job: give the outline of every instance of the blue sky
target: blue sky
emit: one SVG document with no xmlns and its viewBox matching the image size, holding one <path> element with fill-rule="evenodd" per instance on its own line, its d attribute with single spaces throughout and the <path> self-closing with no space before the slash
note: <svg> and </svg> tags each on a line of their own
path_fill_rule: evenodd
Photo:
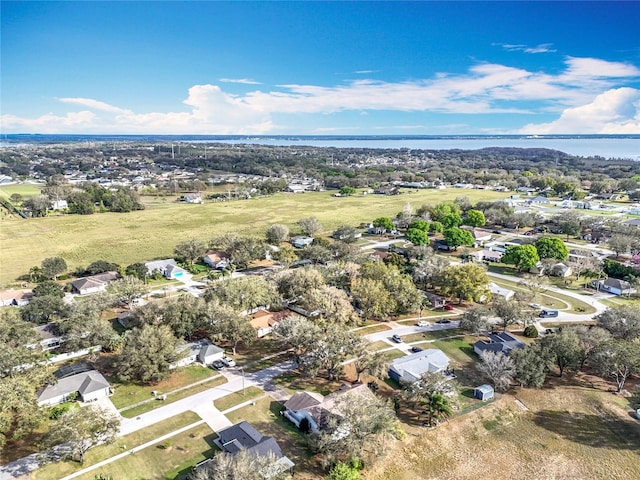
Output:
<svg viewBox="0 0 640 480">
<path fill-rule="evenodd" d="M 357 134 L 640 133 L 640 2 L 150 2 L 15 2 L 1 1 L 1 132 L 8 133 L 305 134 Z"/>
</svg>

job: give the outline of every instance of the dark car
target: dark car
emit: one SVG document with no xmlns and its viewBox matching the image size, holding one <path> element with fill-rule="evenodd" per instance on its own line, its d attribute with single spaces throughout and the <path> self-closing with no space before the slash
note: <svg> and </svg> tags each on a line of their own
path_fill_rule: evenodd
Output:
<svg viewBox="0 0 640 480">
<path fill-rule="evenodd" d="M 210 368 L 212 368 L 216 370 L 221 370 L 225 368 L 225 364 L 221 361 L 219 360 L 217 360 L 211 363 Z"/>
<path fill-rule="evenodd" d="M 416 353 L 421 352 L 423 349 L 419 347 L 415 346 L 414 346 L 410 348 L 411 352 Z"/>
<path fill-rule="evenodd" d="M 435 322 L 438 324 L 447 324 L 452 322 L 448 319 L 444 318 L 437 321 Z"/>
</svg>

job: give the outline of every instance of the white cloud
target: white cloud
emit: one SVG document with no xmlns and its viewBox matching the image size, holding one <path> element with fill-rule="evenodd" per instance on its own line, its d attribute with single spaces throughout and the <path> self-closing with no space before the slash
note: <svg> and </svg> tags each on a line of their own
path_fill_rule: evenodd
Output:
<svg viewBox="0 0 640 480">
<path fill-rule="evenodd" d="M 540 44 L 534 47 L 528 47 L 527 45 L 519 44 L 507 44 L 495 43 L 491 45 L 495 45 L 500 46 L 509 51 L 521 51 L 525 53 L 533 54 L 544 53 L 552 53 L 558 51 L 551 48 L 552 44 L 548 43 Z"/>
<path fill-rule="evenodd" d="M 566 109 L 557 120 L 547 123 L 527 125 L 519 130 L 519 133 L 530 134 L 564 134 L 573 133 L 596 134 L 640 134 L 640 90 L 627 87 L 609 90 L 599 95 L 590 103 L 580 106 Z"/>
<path fill-rule="evenodd" d="M 526 127 L 576 133 L 619 129 L 625 131 L 634 130 L 634 115 L 624 110 L 623 104 L 614 102 L 637 90 L 622 87 L 626 81 L 637 80 L 640 70 L 634 65 L 591 58 L 567 57 L 564 71 L 554 74 L 490 63 L 475 63 L 465 74 L 440 73 L 429 79 L 400 82 L 389 82 L 361 79 L 334 86 L 291 84 L 278 86 L 271 90 L 257 88 L 242 94 L 227 93 L 218 85 L 193 85 L 183 103 L 189 108 L 185 111 L 153 112 L 137 112 L 90 98 L 59 98 L 60 103 L 84 107 L 83 111 L 57 115 L 49 114 L 31 119 L 4 114 L 1 119 L 2 132 L 124 133 L 263 134 L 279 130 L 273 119 L 274 115 L 333 114 L 345 111 L 368 112 L 374 111 L 470 114 L 493 114 L 556 113 L 561 116 L 554 122 Z M 249 79 L 241 79 L 234 82 L 249 83 Z M 298 124 L 294 121 L 285 120 L 287 124 Z"/>
<path fill-rule="evenodd" d="M 219 81 L 225 83 L 235 83 L 251 85 L 260 85 L 261 83 L 250 79 L 244 78 L 240 79 L 220 78 Z"/>
</svg>

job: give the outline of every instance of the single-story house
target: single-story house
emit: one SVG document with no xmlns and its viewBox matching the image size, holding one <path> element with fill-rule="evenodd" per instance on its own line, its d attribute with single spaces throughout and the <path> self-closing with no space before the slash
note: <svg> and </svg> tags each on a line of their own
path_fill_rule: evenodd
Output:
<svg viewBox="0 0 640 480">
<path fill-rule="evenodd" d="M 547 204 L 549 203 L 549 199 L 545 197 L 541 196 L 536 196 L 536 197 L 526 200 L 526 203 L 531 204 L 539 204 L 537 205 L 543 204 Z"/>
<path fill-rule="evenodd" d="M 636 289 L 632 287 L 630 283 L 626 281 L 614 278 L 608 278 L 606 279 L 601 279 L 593 281 L 592 284 L 593 288 L 599 291 L 605 291 L 617 295 L 630 295 L 636 292 Z"/>
<path fill-rule="evenodd" d="M 33 328 L 39 334 L 42 339 L 39 343 L 43 350 L 52 350 L 57 348 L 64 342 L 64 338 L 60 333 L 58 329 L 56 324 L 52 323 L 47 323 L 49 324 L 40 325 Z"/>
<path fill-rule="evenodd" d="M 308 422 L 308 426 L 311 431 L 316 431 L 323 428 L 326 424 L 328 416 L 333 415 L 342 415 L 336 402 L 339 398 L 344 397 L 350 398 L 353 403 L 364 397 L 374 395 L 365 383 L 356 385 L 344 384 L 337 390 L 326 397 L 320 394 L 311 392 L 299 392 L 293 395 L 284 405 L 285 409 L 282 414 L 286 418 L 299 428 L 305 418 Z"/>
<path fill-rule="evenodd" d="M 202 198 L 200 193 L 185 193 L 182 198 L 184 202 L 192 204 L 202 204 L 203 202 Z"/>
<path fill-rule="evenodd" d="M 64 210 L 68 208 L 68 204 L 67 200 L 56 200 L 51 202 L 51 209 L 55 211 L 60 210 Z"/>
<path fill-rule="evenodd" d="M 369 254 L 370 258 L 376 261 L 382 261 L 390 254 L 388 251 L 374 250 Z"/>
<path fill-rule="evenodd" d="M 492 235 L 489 231 L 469 226 L 462 226 L 461 228 L 466 230 L 470 232 L 474 239 L 474 247 L 482 246 L 486 242 L 490 241 L 492 239 Z"/>
<path fill-rule="evenodd" d="M 446 299 L 445 298 L 435 294 L 428 292 L 424 292 L 423 290 L 422 295 L 430 302 L 431 306 L 430 308 L 431 308 L 435 309 L 444 307 L 446 303 Z"/>
<path fill-rule="evenodd" d="M 59 404 L 67 400 L 75 394 L 77 394 L 79 400 L 83 402 L 89 402 L 110 396 L 113 392 L 108 382 L 101 373 L 95 370 L 88 370 L 77 373 L 73 373 L 67 376 L 62 376 L 55 383 L 44 388 L 40 393 L 38 397 L 38 406 L 50 406 Z"/>
<path fill-rule="evenodd" d="M 9 306 L 24 306 L 28 304 L 33 297 L 32 290 L 28 289 L 20 289 L 16 290 L 12 289 L 0 291 L 0 306 L 4 307 Z"/>
<path fill-rule="evenodd" d="M 185 356 L 175 363 L 170 366 L 170 368 L 176 368 L 189 365 L 198 362 L 204 365 L 208 365 L 215 361 L 224 358 L 224 349 L 212 344 L 207 340 L 199 340 L 201 341 L 183 344 L 179 347 L 179 351 L 185 353 Z"/>
<path fill-rule="evenodd" d="M 277 312 L 272 312 L 262 309 L 252 313 L 250 322 L 253 328 L 257 330 L 257 336 L 262 337 L 270 333 L 275 325 L 285 318 L 292 314 L 293 312 L 289 310 L 285 310 Z"/>
<path fill-rule="evenodd" d="M 154 261 L 144 263 L 147 268 L 149 275 L 153 275 L 156 271 L 157 272 L 169 279 L 180 279 L 184 278 L 190 274 L 176 264 L 178 263 L 173 259 L 165 259 Z"/>
<path fill-rule="evenodd" d="M 291 239 L 291 241 L 292 245 L 297 248 L 303 248 L 312 244 L 314 239 L 312 237 L 300 236 L 296 236 Z"/>
<path fill-rule="evenodd" d="M 452 251 L 453 249 L 454 248 L 450 247 L 446 240 L 438 239 L 434 241 L 434 247 L 436 250 L 445 251 Z"/>
<path fill-rule="evenodd" d="M 502 252 L 485 249 L 478 251 L 470 253 L 477 261 L 481 261 L 492 262 L 500 263 L 502 258 L 503 254 Z"/>
<path fill-rule="evenodd" d="M 427 349 L 420 352 L 414 353 L 394 360 L 388 371 L 389 377 L 399 383 L 413 383 L 421 378 L 422 374 L 429 372 L 443 372 L 448 369 L 450 360 L 441 350 L 433 349 Z"/>
<path fill-rule="evenodd" d="M 491 333 L 487 335 L 488 340 L 479 340 L 474 345 L 474 352 L 479 355 L 487 351 L 496 352 L 500 352 L 507 354 L 516 348 L 522 348 L 526 345 L 508 332 L 500 332 L 498 333 Z"/>
<path fill-rule="evenodd" d="M 489 400 L 494 397 L 494 388 L 489 385 L 485 384 L 479 386 L 474 389 L 474 397 L 480 400 L 485 401 Z"/>
<path fill-rule="evenodd" d="M 119 277 L 119 273 L 112 271 L 80 278 L 72 282 L 73 291 L 81 295 L 85 295 L 105 291 L 108 284 Z"/>
<path fill-rule="evenodd" d="M 212 251 L 208 251 L 203 258 L 204 263 L 212 268 L 221 270 L 227 268 L 230 264 L 230 258 L 226 253 L 222 252 Z"/>
<path fill-rule="evenodd" d="M 502 287 L 501 287 L 493 282 L 489 282 L 489 289 L 493 297 L 501 297 L 506 300 L 510 300 L 515 295 L 515 291 Z"/>
<path fill-rule="evenodd" d="M 258 456 L 267 456 L 272 455 L 276 460 L 275 465 L 269 467 L 267 472 L 262 473 L 264 477 L 268 478 L 286 470 L 293 468 L 295 464 L 283 454 L 277 442 L 273 437 L 265 436 L 259 432 L 250 424 L 246 420 L 218 432 L 218 438 L 213 442 L 224 452 L 234 455 L 241 451 L 245 451 Z"/>
</svg>

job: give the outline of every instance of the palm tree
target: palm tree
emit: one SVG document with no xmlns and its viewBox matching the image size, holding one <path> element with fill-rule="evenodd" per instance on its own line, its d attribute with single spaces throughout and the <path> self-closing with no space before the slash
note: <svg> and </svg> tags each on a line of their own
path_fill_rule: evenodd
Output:
<svg viewBox="0 0 640 480">
<path fill-rule="evenodd" d="M 425 399 L 424 404 L 428 418 L 428 424 L 431 425 L 438 424 L 442 419 L 446 419 L 454 413 L 450 402 L 446 396 L 439 392 L 436 392 Z"/>
</svg>

